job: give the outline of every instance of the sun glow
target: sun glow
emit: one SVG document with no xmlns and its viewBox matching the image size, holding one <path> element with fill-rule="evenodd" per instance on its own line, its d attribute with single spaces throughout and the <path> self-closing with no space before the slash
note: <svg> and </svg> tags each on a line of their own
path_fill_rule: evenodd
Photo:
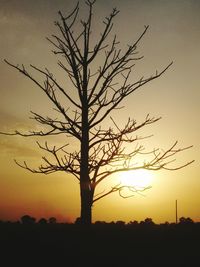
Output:
<svg viewBox="0 0 200 267">
<path fill-rule="evenodd" d="M 145 188 L 151 186 L 152 186 L 153 178 L 153 176 L 151 172 L 146 170 L 141 169 L 139 170 L 131 171 L 127 171 L 120 174 L 120 181 L 123 186 L 129 186 L 137 188 L 135 189 L 140 189 Z"/>
</svg>

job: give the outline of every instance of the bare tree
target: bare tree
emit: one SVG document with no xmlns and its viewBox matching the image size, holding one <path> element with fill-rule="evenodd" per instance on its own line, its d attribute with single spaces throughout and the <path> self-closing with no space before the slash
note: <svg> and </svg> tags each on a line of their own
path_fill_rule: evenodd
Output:
<svg viewBox="0 0 200 267">
<path fill-rule="evenodd" d="M 57 63 L 70 80 L 71 84 L 64 87 L 58 82 L 52 72 L 48 68 L 43 69 L 30 65 L 32 69 L 42 75 L 44 81 L 40 82 L 23 66 L 16 65 L 4 60 L 7 64 L 15 68 L 38 86 L 52 102 L 59 118 L 53 118 L 32 112 L 33 119 L 43 126 L 47 126 L 47 130 L 35 131 L 24 133 L 17 131 L 8 135 L 33 136 L 48 136 L 62 134 L 75 138 L 80 144 L 80 151 L 66 151 L 66 144 L 61 147 L 51 146 L 46 142 L 42 144 L 37 142 L 39 148 L 50 154 L 55 160 L 43 157 L 44 163 L 36 169 L 29 167 L 25 161 L 23 164 L 16 162 L 19 166 L 34 173 L 48 174 L 60 171 L 72 174 L 80 183 L 81 209 L 80 222 L 87 225 L 92 223 L 92 206 L 94 202 L 117 191 L 124 198 L 123 191 L 126 186 L 131 193 L 138 192 L 137 188 L 118 184 L 95 196 L 95 191 L 98 185 L 115 173 L 139 169 L 154 170 L 166 169 L 170 170 L 181 169 L 192 162 L 173 168 L 169 166 L 174 155 L 188 148 L 176 148 L 177 141 L 168 150 L 155 149 L 146 153 L 143 146 L 137 143 L 143 138 L 135 135 L 136 131 L 161 119 L 147 116 L 142 123 L 138 123 L 129 117 L 122 130 L 118 125 L 116 121 L 110 116 L 112 111 L 121 108 L 122 101 L 134 92 L 146 84 L 160 77 L 172 64 L 167 65 L 164 69 L 148 77 L 143 77 L 131 83 L 130 78 L 133 68 L 138 60 L 142 59 L 142 55 L 138 57 L 137 46 L 147 31 L 149 26 L 145 26 L 143 31 L 133 44 L 128 45 L 126 49 L 121 50 L 116 35 L 112 36 L 113 21 L 119 12 L 116 8 L 103 20 L 103 30 L 99 38 L 95 43 L 92 37 L 93 8 L 95 1 L 87 0 L 88 14 L 86 21 L 81 20 L 80 29 L 76 30 L 79 13 L 79 5 L 77 4 L 73 11 L 67 16 L 59 11 L 59 21 L 55 22 L 59 34 L 46 39 L 55 47 L 53 53 L 61 58 Z M 134 165 L 135 156 L 148 153 L 148 159 L 140 164 Z M 101 125 L 107 118 L 111 120 L 111 127 L 104 129 Z M 70 95 L 69 86 L 74 88 L 74 93 Z M 64 103 L 63 99 L 67 100 L 69 107 Z"/>
</svg>

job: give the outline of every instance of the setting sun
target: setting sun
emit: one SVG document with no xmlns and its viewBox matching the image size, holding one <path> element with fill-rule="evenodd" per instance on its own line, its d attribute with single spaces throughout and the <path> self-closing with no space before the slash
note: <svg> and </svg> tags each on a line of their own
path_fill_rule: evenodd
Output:
<svg viewBox="0 0 200 267">
<path fill-rule="evenodd" d="M 153 174 L 149 171 L 141 169 L 140 170 L 130 171 L 124 172 L 120 174 L 120 179 L 119 179 L 122 184 L 126 186 L 132 186 L 136 188 L 136 189 L 140 189 L 145 188 L 151 186 L 152 186 L 153 178 Z"/>
</svg>

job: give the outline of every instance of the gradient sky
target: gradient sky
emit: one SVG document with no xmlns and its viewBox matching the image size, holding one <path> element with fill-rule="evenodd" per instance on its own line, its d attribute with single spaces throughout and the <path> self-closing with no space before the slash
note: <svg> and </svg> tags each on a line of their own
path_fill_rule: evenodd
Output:
<svg viewBox="0 0 200 267">
<path fill-rule="evenodd" d="M 110 13 L 114 6 L 121 10 L 115 21 L 113 32 L 117 33 L 122 47 L 134 41 L 143 30 L 145 25 L 149 25 L 150 29 L 142 41 L 138 50 L 145 57 L 136 67 L 136 75 L 153 74 L 174 60 L 172 67 L 160 78 L 128 98 L 125 102 L 125 107 L 116 118 L 121 122 L 125 121 L 128 116 L 140 121 L 149 113 L 153 116 L 161 116 L 162 120 L 144 130 L 144 135 L 153 134 L 155 135 L 144 144 L 152 148 L 156 147 L 167 148 L 178 139 L 180 147 L 192 145 L 194 147 L 178 155 L 176 164 L 182 164 L 194 159 L 194 163 L 186 168 L 173 172 L 163 171 L 152 173 L 152 189 L 145 192 L 145 196 L 137 195 L 133 198 L 123 199 L 114 194 L 96 203 L 93 210 L 93 220 L 102 220 L 109 221 L 123 220 L 127 222 L 131 220 L 142 220 L 149 216 L 156 222 L 175 221 L 175 200 L 178 198 L 179 216 L 190 217 L 196 221 L 200 221 L 200 167 L 199 163 L 200 151 L 199 135 L 200 131 L 199 117 L 200 113 L 200 71 L 200 0 L 113 0 L 109 1 L 97 0 L 94 11 L 95 25 L 95 37 L 101 28 L 103 18 Z M 0 131 L 27 130 L 37 127 L 33 121 L 28 120 L 31 110 L 45 114 L 51 111 L 51 106 L 41 91 L 27 79 L 3 62 L 4 58 L 14 63 L 32 64 L 42 67 L 47 66 L 57 74 L 56 59 L 51 52 L 51 46 L 45 38 L 56 32 L 54 21 L 58 19 L 57 11 L 70 12 L 76 1 L 64 0 L 34 0 L 0 0 L 0 31 L 1 35 L 0 48 L 0 75 L 1 79 L 0 90 Z M 35 166 L 40 162 L 41 153 L 35 144 L 36 138 L 30 139 L 19 137 L 0 136 L 0 219 L 16 220 L 26 213 L 38 218 L 54 216 L 63 221 L 74 221 L 79 215 L 79 190 L 78 183 L 71 176 L 61 173 L 46 176 L 31 174 L 15 165 L 13 159 L 25 160 Z M 86 11 L 84 1 L 80 1 L 82 16 Z M 62 78 L 58 72 L 58 79 Z M 57 144 L 63 141 L 57 140 Z"/>
</svg>

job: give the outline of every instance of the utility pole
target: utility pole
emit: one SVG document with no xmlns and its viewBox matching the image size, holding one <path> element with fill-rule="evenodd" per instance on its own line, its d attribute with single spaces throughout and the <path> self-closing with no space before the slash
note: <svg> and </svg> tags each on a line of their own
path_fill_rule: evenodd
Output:
<svg viewBox="0 0 200 267">
<path fill-rule="evenodd" d="M 178 222 L 178 208 L 177 199 L 175 202 L 175 213 L 176 221 L 176 225 Z"/>
</svg>

